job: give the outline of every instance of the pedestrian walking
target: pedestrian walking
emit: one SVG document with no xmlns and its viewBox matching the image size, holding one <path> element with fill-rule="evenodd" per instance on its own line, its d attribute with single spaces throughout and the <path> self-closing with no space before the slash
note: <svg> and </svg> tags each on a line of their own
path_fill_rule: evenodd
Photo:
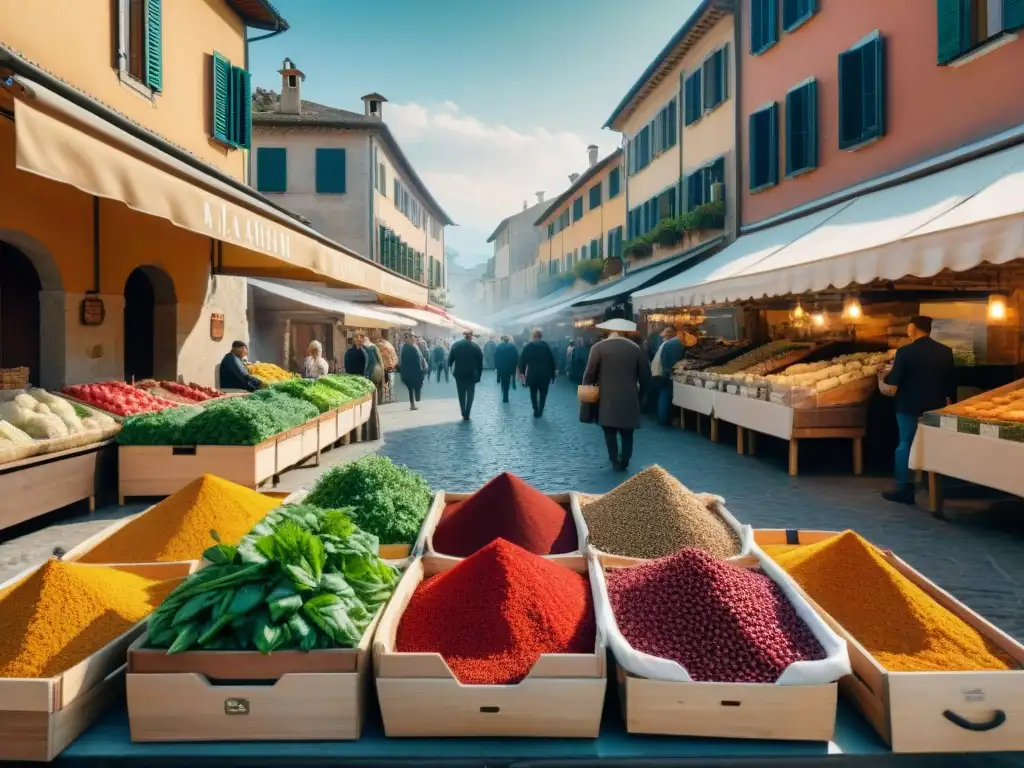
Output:
<svg viewBox="0 0 1024 768">
<path fill-rule="evenodd" d="M 543 332 L 539 329 L 535 329 L 532 333 L 532 340 L 524 346 L 519 361 L 519 371 L 523 376 L 529 389 L 535 418 L 540 418 L 543 414 L 544 409 L 550 384 L 555 380 L 556 372 L 556 365 L 554 356 L 549 345 L 543 341 Z"/>
<path fill-rule="evenodd" d="M 585 385 L 597 385 L 599 389 L 598 423 L 603 429 L 608 455 L 614 469 L 622 471 L 627 470 L 633 451 L 634 431 L 640 427 L 640 405 L 644 394 L 652 382 L 650 365 L 644 351 L 635 343 L 620 334 L 635 332 L 637 324 L 624 319 L 613 319 L 596 326 L 600 330 L 609 331 L 609 337 L 592 346 L 583 380 Z"/>
<path fill-rule="evenodd" d="M 411 334 L 407 334 L 405 341 L 400 350 L 399 372 L 402 380 L 409 392 L 410 410 L 417 410 L 417 403 L 421 397 L 421 392 L 424 379 L 424 368 L 422 356 L 418 346 L 414 341 Z"/>
<path fill-rule="evenodd" d="M 915 504 L 915 488 L 909 474 L 909 459 L 920 416 L 926 412 L 944 407 L 953 403 L 956 397 L 956 375 L 954 358 L 951 348 L 931 338 L 932 318 L 924 316 L 911 317 L 907 330 L 910 342 L 897 350 L 891 370 L 884 377 L 884 383 L 895 388 L 895 412 L 899 436 L 899 441 L 895 454 L 896 491 L 882 493 L 888 501 L 910 505 Z"/>
<path fill-rule="evenodd" d="M 514 380 L 519 356 L 514 344 L 512 344 L 508 336 L 504 335 L 496 348 L 494 357 L 497 374 L 497 379 L 501 387 L 503 403 L 508 403 L 510 385 L 514 386 Z"/>
<path fill-rule="evenodd" d="M 661 336 L 662 342 L 654 353 L 652 365 L 652 374 L 655 378 L 657 393 L 657 412 L 659 422 L 663 425 L 670 426 L 673 388 L 672 374 L 675 365 L 682 360 L 685 354 L 685 347 L 674 326 L 668 325 L 663 330 Z"/>
<path fill-rule="evenodd" d="M 483 354 L 481 348 L 472 341 L 473 335 L 472 331 L 465 331 L 462 340 L 456 342 L 451 346 L 447 363 L 454 376 L 463 420 L 469 420 L 475 393 L 475 387 L 482 377 L 483 365 Z"/>
<path fill-rule="evenodd" d="M 430 362 L 432 371 L 436 374 L 436 379 L 439 384 L 443 370 L 446 383 L 449 382 L 449 371 L 446 362 L 446 351 L 440 339 L 437 339 L 431 351 L 431 357 Z"/>
<path fill-rule="evenodd" d="M 498 345 L 496 339 L 492 336 L 485 344 L 483 348 L 484 362 L 484 368 L 487 370 L 495 369 L 495 353 Z"/>
</svg>

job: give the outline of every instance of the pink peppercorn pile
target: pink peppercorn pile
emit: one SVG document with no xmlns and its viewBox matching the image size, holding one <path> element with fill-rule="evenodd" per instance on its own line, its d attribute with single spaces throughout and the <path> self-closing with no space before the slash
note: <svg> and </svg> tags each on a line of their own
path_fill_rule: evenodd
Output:
<svg viewBox="0 0 1024 768">
<path fill-rule="evenodd" d="M 649 655 L 676 661 L 698 682 L 774 683 L 786 668 L 795 661 L 824 660 L 826 652 L 774 581 L 763 573 L 739 568 L 697 549 L 687 548 L 673 555 L 628 568 L 609 570 L 606 577 L 611 606 L 620 631 L 633 648 Z"/>
</svg>

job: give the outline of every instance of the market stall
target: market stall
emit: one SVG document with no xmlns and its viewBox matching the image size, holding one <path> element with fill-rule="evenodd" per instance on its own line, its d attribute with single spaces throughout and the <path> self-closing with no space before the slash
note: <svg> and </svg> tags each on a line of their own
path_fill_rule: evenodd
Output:
<svg viewBox="0 0 1024 768">
<path fill-rule="evenodd" d="M 5 501 L 0 507 L 0 530 L 81 501 L 87 501 L 90 512 L 94 510 L 96 497 L 112 474 L 115 463 L 113 439 L 120 430 L 118 423 L 107 414 L 42 389 L 0 389 L 0 497 Z"/>
</svg>

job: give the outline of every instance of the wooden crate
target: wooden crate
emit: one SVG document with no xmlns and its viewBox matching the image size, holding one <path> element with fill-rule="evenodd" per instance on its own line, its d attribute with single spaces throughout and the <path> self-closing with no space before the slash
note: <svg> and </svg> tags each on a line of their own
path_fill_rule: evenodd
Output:
<svg viewBox="0 0 1024 768">
<path fill-rule="evenodd" d="M 796 686 L 734 683 L 668 682 L 647 679 L 629 674 L 616 665 L 620 703 L 628 733 L 742 739 L 830 741 L 834 733 L 837 702 L 837 684 Z"/>
<path fill-rule="evenodd" d="M 819 614 L 847 644 L 853 673 L 839 680 L 841 694 L 855 705 L 895 753 L 999 752 L 1024 750 L 1024 731 L 1019 724 L 1024 718 L 1024 670 L 961 672 L 890 672 L 884 669 L 858 641 L 797 585 L 799 589 Z M 889 550 L 879 550 L 890 564 L 944 607 L 977 630 L 1024 667 L 1024 647 L 936 585 Z M 814 543 L 833 536 L 837 532 L 813 531 L 755 530 L 755 539 L 759 544 Z"/>
<path fill-rule="evenodd" d="M 598 631 L 593 654 L 542 654 L 527 677 L 516 685 L 466 685 L 459 682 L 439 653 L 400 653 L 395 650 L 396 629 L 415 589 L 424 578 L 450 569 L 459 561 L 429 556 L 414 560 L 404 574 L 380 622 L 372 650 L 377 692 L 387 737 L 505 737 L 594 738 L 598 737 L 606 687 L 606 650 L 602 635 Z M 562 561 L 565 566 L 583 573 L 589 569 L 585 557 Z"/>
<path fill-rule="evenodd" d="M 338 432 L 338 420 L 337 409 L 332 409 L 320 415 L 318 432 L 319 450 L 322 451 L 327 449 L 334 445 L 338 440 L 340 436 Z"/>
<path fill-rule="evenodd" d="M 123 693 L 125 654 L 130 644 L 144 631 L 146 621 L 142 621 L 122 636 L 112 641 L 75 666 L 56 677 L 31 679 L 0 678 L 0 760 L 49 761 L 54 759 L 97 720 Z M 150 578 L 163 580 L 184 577 L 195 568 L 195 563 L 163 563 L 113 566 L 122 570 Z M 29 571 L 17 576 L 0 586 L 0 590 L 16 583 L 28 575 Z"/>
<path fill-rule="evenodd" d="M 111 439 L 102 442 L 48 454 L 38 455 L 0 465 L 0 526 L 0 530 L 86 499 L 90 512 L 94 511 L 96 494 L 102 490 L 105 476 L 113 474 L 115 447 Z"/>
<path fill-rule="evenodd" d="M 440 491 L 435 496 L 434 503 L 424 524 L 423 543 L 422 553 L 434 558 L 456 562 L 464 558 L 452 556 L 437 552 L 433 547 L 433 534 L 446 509 L 448 504 L 463 501 L 469 498 L 473 494 L 461 493 L 451 493 Z M 570 492 L 545 494 L 550 499 L 569 511 L 577 528 L 578 546 L 577 550 L 567 553 L 548 555 L 544 556 L 554 560 L 578 558 L 584 550 L 586 544 L 585 533 L 580 530 L 577 514 L 578 510 L 578 502 L 574 501 L 575 494 Z M 576 513 L 572 508 L 576 504 Z"/>
<path fill-rule="evenodd" d="M 128 652 L 127 695 L 131 740 L 136 742 L 225 741 L 332 741 L 360 739 L 365 716 L 371 641 L 381 614 L 377 614 L 357 648 L 309 651 L 277 651 L 266 656 L 254 651 L 189 651 L 171 656 L 162 650 L 145 648 L 145 635 L 134 642 Z"/>
</svg>

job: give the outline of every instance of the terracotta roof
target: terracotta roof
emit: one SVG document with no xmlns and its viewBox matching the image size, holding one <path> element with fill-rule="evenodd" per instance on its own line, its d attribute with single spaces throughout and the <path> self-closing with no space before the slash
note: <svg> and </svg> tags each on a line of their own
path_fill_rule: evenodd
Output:
<svg viewBox="0 0 1024 768">
<path fill-rule="evenodd" d="M 276 92 L 257 88 L 253 98 L 252 122 L 254 126 L 285 126 L 289 125 L 374 131 L 379 134 L 404 174 L 418 191 L 434 214 L 445 225 L 456 225 L 425 186 L 384 121 L 378 118 L 305 100 L 300 102 L 300 114 L 285 114 L 278 111 L 280 97 Z"/>
<path fill-rule="evenodd" d="M 280 14 L 268 0 L 226 0 L 227 4 L 246 22 L 247 26 L 257 29 L 282 32 L 289 29 L 289 24 Z"/>
<path fill-rule="evenodd" d="M 617 159 L 621 157 L 623 150 L 620 148 L 615 150 L 589 168 L 564 192 L 553 200 L 535 222 L 535 226 L 539 226 L 558 208 L 570 199 L 576 192 L 581 190 L 590 180 Z"/>
</svg>

